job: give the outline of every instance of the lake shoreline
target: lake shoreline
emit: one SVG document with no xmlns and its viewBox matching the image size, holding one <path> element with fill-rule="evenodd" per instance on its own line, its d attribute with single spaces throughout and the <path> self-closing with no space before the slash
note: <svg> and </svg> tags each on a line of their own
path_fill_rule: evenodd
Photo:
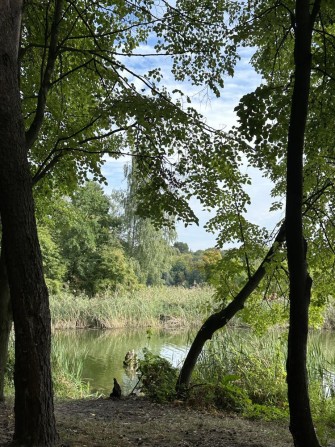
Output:
<svg viewBox="0 0 335 447">
<path fill-rule="evenodd" d="M 219 307 L 214 297 L 215 291 L 212 287 L 196 287 L 189 289 L 181 287 L 148 287 L 125 294 L 104 294 L 92 298 L 85 295 L 74 295 L 67 291 L 50 296 L 50 306 L 53 329 L 110 329 L 133 328 L 160 328 L 164 329 L 183 328 L 200 328 L 205 319 Z M 283 318 L 276 322 L 272 320 L 271 305 L 263 302 L 258 304 L 255 312 L 250 312 L 245 322 L 237 315 L 227 324 L 231 327 L 244 327 L 258 326 L 262 330 L 269 326 L 283 327 L 287 326 L 287 319 Z M 335 306 L 330 304 L 322 309 L 313 308 L 311 312 L 312 318 L 311 325 L 319 329 L 335 330 Z M 258 316 L 255 321 L 249 321 L 251 313 Z"/>
</svg>

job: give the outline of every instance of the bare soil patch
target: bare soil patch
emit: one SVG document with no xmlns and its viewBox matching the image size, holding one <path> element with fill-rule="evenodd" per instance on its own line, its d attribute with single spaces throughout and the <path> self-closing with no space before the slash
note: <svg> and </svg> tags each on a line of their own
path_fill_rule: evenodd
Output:
<svg viewBox="0 0 335 447">
<path fill-rule="evenodd" d="M 280 423 L 247 420 L 230 414 L 194 410 L 179 402 L 168 404 L 158 404 L 141 397 L 128 397 L 120 400 L 96 399 L 75 400 L 56 402 L 56 415 L 60 439 L 59 446 L 68 447 L 169 447 L 292 447 L 293 445 L 287 426 Z M 11 406 L 0 403 L 0 445 L 9 447 L 13 432 L 13 416 Z"/>
</svg>

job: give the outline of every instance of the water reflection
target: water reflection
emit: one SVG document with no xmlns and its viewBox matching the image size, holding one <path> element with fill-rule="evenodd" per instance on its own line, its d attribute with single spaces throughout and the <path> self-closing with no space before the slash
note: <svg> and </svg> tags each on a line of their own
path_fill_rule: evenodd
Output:
<svg viewBox="0 0 335 447">
<path fill-rule="evenodd" d="M 53 334 L 53 347 L 61 356 L 68 365 L 82 364 L 81 376 L 84 381 L 89 382 L 92 392 L 99 392 L 108 396 L 111 391 L 114 376 L 120 384 L 125 394 L 131 392 L 138 380 L 134 369 L 124 369 L 123 362 L 127 352 L 133 350 L 138 358 L 143 358 L 143 348 L 149 349 L 152 353 L 157 354 L 167 359 L 175 366 L 180 366 L 184 359 L 188 348 L 195 334 L 187 331 L 179 332 L 171 332 L 159 330 L 128 330 L 112 330 L 108 331 L 96 330 L 58 331 Z M 316 332 L 309 335 L 309 354 L 308 362 L 310 378 L 323 382 L 323 389 L 326 397 L 335 396 L 335 334 L 331 332 Z M 230 329 L 230 334 L 240 339 L 252 335 L 250 331 L 238 329 L 234 330 Z M 285 349 L 285 342 L 282 347 Z"/>
<path fill-rule="evenodd" d="M 169 360 L 174 366 L 178 366 L 184 359 L 191 338 L 188 332 L 151 331 L 141 330 L 136 331 L 122 330 L 103 331 L 99 330 L 84 330 L 80 331 L 58 331 L 53 334 L 53 348 L 61 351 L 68 364 L 77 362 L 82 364 L 82 377 L 85 382 L 89 382 L 92 392 L 100 392 L 107 395 L 111 392 L 114 377 L 119 381 L 125 394 L 129 393 L 137 383 L 137 376 L 134 370 L 123 368 L 123 362 L 128 351 L 133 350 L 138 358 L 143 358 L 143 348 L 149 349 L 152 353 L 157 354 Z"/>
</svg>

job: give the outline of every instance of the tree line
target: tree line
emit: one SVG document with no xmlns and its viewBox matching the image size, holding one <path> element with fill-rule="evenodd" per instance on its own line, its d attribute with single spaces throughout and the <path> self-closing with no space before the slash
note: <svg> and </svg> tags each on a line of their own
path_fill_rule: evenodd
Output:
<svg viewBox="0 0 335 447">
<path fill-rule="evenodd" d="M 74 205 L 77 186 L 90 176 L 95 180 L 105 181 L 100 170 L 107 154 L 115 158 L 127 153 L 136 161 L 137 175 L 131 189 L 132 203 L 131 216 L 146 218 L 156 227 L 171 227 L 171 219 L 198 222 L 187 200 L 195 195 L 206 208 L 217 208 L 208 228 L 220 230 L 218 244 L 235 241 L 244 274 L 230 262 L 229 268 L 239 279 L 233 286 L 222 280 L 225 270 L 218 275 L 218 296 L 222 298 L 221 309 L 212 315 L 198 333 L 178 382 L 178 387 L 187 386 L 188 377 L 205 341 L 241 309 L 253 290 L 288 287 L 290 303 L 287 373 L 291 433 L 296 447 L 319 447 L 310 412 L 306 363 L 309 304 L 329 299 L 334 260 L 333 120 L 334 62 L 334 4 L 329 0 L 286 0 L 191 2 L 180 0 L 173 5 L 163 1 L 159 6 L 150 0 L 138 2 L 93 2 L 58 0 L 36 3 L 11 0 L 0 4 L 0 206 L 2 237 L 0 268 L 0 350 L 3 367 L 9 330 L 13 318 L 15 330 L 15 442 L 26 445 L 53 445 L 57 438 L 53 406 L 50 360 L 50 315 L 37 228 L 33 193 L 47 201 L 56 195 L 73 197 Z M 169 92 L 157 59 L 168 57 L 175 80 L 191 82 L 220 96 L 226 75 L 233 75 L 240 45 L 256 48 L 251 63 L 262 76 L 261 85 L 241 99 L 237 109 L 238 123 L 231 131 L 213 130 L 192 106 L 190 98 L 180 89 Z M 285 218 L 274 235 L 248 221 L 245 213 L 250 200 L 244 188 L 250 181 L 240 168 L 246 160 L 274 182 L 273 195 L 285 197 Z M 93 246 L 113 236 L 102 232 L 95 241 L 90 228 L 85 228 L 75 212 L 72 218 L 83 232 L 67 239 L 69 253 L 81 236 L 88 256 L 95 256 Z M 60 247 L 51 236 L 46 214 L 39 237 L 54 250 L 55 273 Z M 122 253 L 113 251 L 90 263 L 103 272 L 111 268 L 107 258 L 122 264 Z M 66 273 L 80 279 L 83 269 L 79 259 L 69 259 Z M 145 73 L 133 66 L 131 61 L 140 57 L 150 58 Z M 154 37 L 151 54 L 144 51 Z M 98 280 L 90 289 L 105 287 Z M 273 205 L 283 209 L 282 201 Z M 80 215 L 85 220 L 84 206 Z M 102 223 L 96 220 L 91 227 Z"/>
<path fill-rule="evenodd" d="M 42 197 L 36 196 L 38 233 L 41 246 L 45 278 L 49 291 L 55 295 L 66 289 L 75 294 L 84 293 L 91 297 L 103 293 L 110 293 L 112 298 L 114 293 L 135 290 L 141 285 L 151 286 L 158 285 L 192 287 L 210 283 L 214 277 L 214 267 L 217 260 L 222 258 L 220 250 L 214 248 L 192 252 L 186 243 L 175 241 L 176 235 L 175 231 L 167 228 L 163 229 L 155 228 L 150 219 L 140 218 L 134 215 L 130 216 L 129 199 L 126 192 L 115 191 L 109 197 L 98 183 L 90 181 L 75 190 L 71 196 L 59 196 L 47 201 Z"/>
</svg>

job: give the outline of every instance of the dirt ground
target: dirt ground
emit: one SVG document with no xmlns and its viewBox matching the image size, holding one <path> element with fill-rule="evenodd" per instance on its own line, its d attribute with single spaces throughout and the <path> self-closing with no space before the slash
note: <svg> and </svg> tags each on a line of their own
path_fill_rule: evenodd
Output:
<svg viewBox="0 0 335 447">
<path fill-rule="evenodd" d="M 59 447 L 131 447 L 135 446 L 150 447 L 292 447 L 293 445 L 288 429 L 284 424 L 257 421 L 253 421 L 217 412 L 199 411 L 189 408 L 178 402 L 170 404 L 157 404 L 141 397 L 130 397 L 119 400 L 102 399 L 76 400 L 56 402 L 56 416 L 60 438 Z M 0 403 L 0 446 L 9 446 L 13 431 L 13 417 L 12 410 L 9 404 Z"/>
</svg>

